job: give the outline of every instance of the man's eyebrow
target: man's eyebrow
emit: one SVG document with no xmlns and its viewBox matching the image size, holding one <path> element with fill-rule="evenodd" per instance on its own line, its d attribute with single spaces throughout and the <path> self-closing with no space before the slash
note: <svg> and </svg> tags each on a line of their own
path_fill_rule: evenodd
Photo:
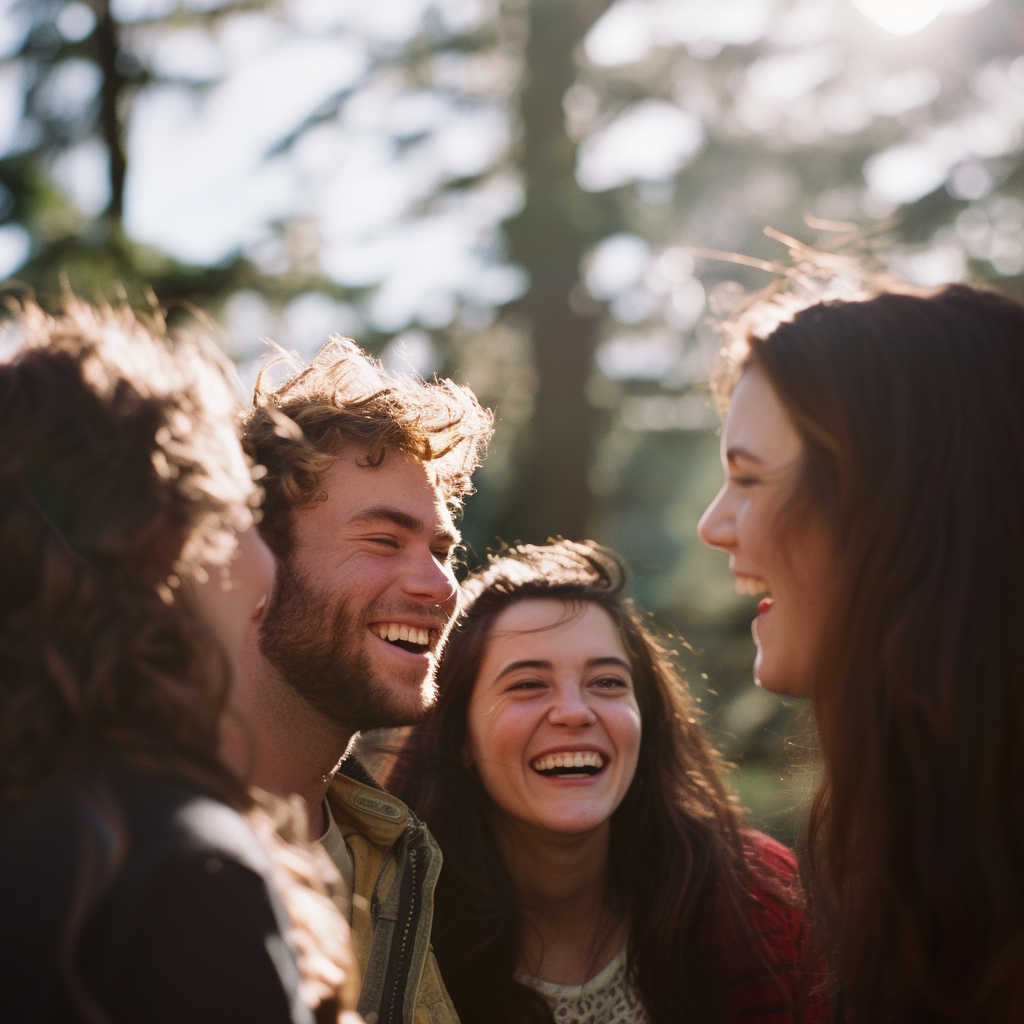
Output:
<svg viewBox="0 0 1024 1024">
<path fill-rule="evenodd" d="M 422 533 L 427 531 L 427 527 L 423 520 L 418 517 L 395 507 L 386 505 L 375 505 L 355 513 L 348 522 L 356 525 L 366 523 L 376 522 L 383 520 L 409 532 Z M 446 541 L 453 545 L 461 542 L 461 536 L 457 530 L 442 526 L 433 533 L 434 539 Z"/>
<path fill-rule="evenodd" d="M 763 460 L 748 449 L 741 446 L 733 446 L 728 448 L 726 453 L 727 461 L 733 463 L 738 457 L 754 463 L 763 464 Z"/>
</svg>

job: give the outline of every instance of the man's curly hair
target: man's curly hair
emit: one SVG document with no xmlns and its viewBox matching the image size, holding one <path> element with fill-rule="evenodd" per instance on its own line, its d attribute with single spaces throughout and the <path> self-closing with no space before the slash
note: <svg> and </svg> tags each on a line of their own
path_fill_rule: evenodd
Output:
<svg viewBox="0 0 1024 1024">
<path fill-rule="evenodd" d="M 285 558 L 292 548 L 292 510 L 315 501 L 322 491 L 322 477 L 347 445 L 354 444 L 365 449 L 360 465 L 380 466 L 390 450 L 408 453 L 428 467 L 448 506 L 454 511 L 472 490 L 471 476 L 484 457 L 493 429 L 493 414 L 482 407 L 470 389 L 446 379 L 427 382 L 415 376 L 389 372 L 346 337 L 332 336 L 308 366 L 284 353 L 263 369 L 256 383 L 252 407 L 243 423 L 243 444 L 248 454 L 268 471 L 262 481 L 266 494 L 260 529 L 275 554 Z M 264 385 L 266 369 L 284 359 L 294 372 L 278 387 Z"/>
</svg>

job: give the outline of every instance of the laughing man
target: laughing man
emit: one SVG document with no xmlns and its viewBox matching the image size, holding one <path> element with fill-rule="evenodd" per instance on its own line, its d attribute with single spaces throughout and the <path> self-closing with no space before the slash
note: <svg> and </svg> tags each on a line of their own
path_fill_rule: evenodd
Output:
<svg viewBox="0 0 1024 1024">
<path fill-rule="evenodd" d="M 492 432 L 492 419 L 469 390 L 447 381 L 431 383 L 386 372 L 347 339 L 332 338 L 312 362 L 274 389 L 259 382 L 242 433 L 248 453 L 267 469 L 262 533 L 278 560 L 274 594 L 252 624 L 244 669 L 232 701 L 242 726 L 228 743 L 229 755 L 252 783 L 279 794 L 298 793 L 306 803 L 312 838 L 319 838 L 350 886 L 353 940 L 362 976 L 359 1012 L 381 1024 L 448 1024 L 457 1020 L 429 946 L 434 885 L 440 868 L 440 853 L 425 827 L 400 801 L 385 793 L 347 750 L 355 732 L 416 723 L 432 701 L 431 668 L 455 607 L 457 590 L 450 560 L 460 538 L 454 519 Z"/>
</svg>

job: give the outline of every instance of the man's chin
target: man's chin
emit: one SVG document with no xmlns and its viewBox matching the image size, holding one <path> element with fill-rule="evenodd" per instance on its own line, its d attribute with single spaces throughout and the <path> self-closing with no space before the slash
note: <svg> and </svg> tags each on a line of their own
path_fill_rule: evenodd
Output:
<svg viewBox="0 0 1024 1024">
<path fill-rule="evenodd" d="M 432 674 L 435 652 L 414 653 L 382 639 L 367 628 L 354 626 L 354 617 L 341 605 L 329 617 L 308 595 L 304 601 L 301 587 L 293 580 L 294 600 L 272 605 L 261 630 L 260 651 L 284 679 L 318 712 L 353 733 L 409 725 L 421 720 L 433 702 Z"/>
<path fill-rule="evenodd" d="M 407 704 L 392 701 L 387 703 L 381 703 L 377 707 L 364 709 L 365 713 L 360 715 L 361 723 L 354 728 L 361 733 L 385 730 L 397 729 L 418 724 L 430 708 L 423 703 Z"/>
<path fill-rule="evenodd" d="M 360 730 L 371 728 L 395 728 L 417 724 L 424 718 L 432 705 L 424 682 L 406 686 L 392 679 L 387 683 L 375 685 L 369 692 L 373 700 L 367 702 L 365 718 L 374 725 L 359 725 Z"/>
</svg>

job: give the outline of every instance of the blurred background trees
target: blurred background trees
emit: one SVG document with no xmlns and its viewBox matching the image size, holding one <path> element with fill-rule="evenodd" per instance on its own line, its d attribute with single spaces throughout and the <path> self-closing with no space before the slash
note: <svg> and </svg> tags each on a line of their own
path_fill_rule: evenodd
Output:
<svg viewBox="0 0 1024 1024">
<path fill-rule="evenodd" d="M 1024 270 L 1024 18 L 1014 0 L 244 0 L 0 0 L 0 276 L 50 302 L 65 279 L 81 294 L 143 302 L 147 285 L 165 305 L 205 310 L 222 325 L 222 344 L 251 381 L 267 336 L 307 356 L 333 331 L 351 335 L 393 367 L 465 380 L 498 412 L 498 434 L 464 522 L 471 563 L 497 542 L 589 535 L 617 547 L 633 566 L 635 597 L 677 641 L 680 659 L 720 746 L 739 765 L 734 781 L 761 826 L 791 840 L 812 766 L 805 713 L 750 684 L 752 600 L 734 594 L 723 556 L 704 550 L 694 536 L 697 517 L 718 486 L 716 419 L 705 384 L 717 345 L 713 320 L 771 277 L 760 269 L 695 257 L 693 246 L 773 260 L 785 251 L 761 232 L 766 224 L 819 248 L 856 236 L 871 259 L 920 284 L 975 278 L 1020 295 Z"/>
</svg>

